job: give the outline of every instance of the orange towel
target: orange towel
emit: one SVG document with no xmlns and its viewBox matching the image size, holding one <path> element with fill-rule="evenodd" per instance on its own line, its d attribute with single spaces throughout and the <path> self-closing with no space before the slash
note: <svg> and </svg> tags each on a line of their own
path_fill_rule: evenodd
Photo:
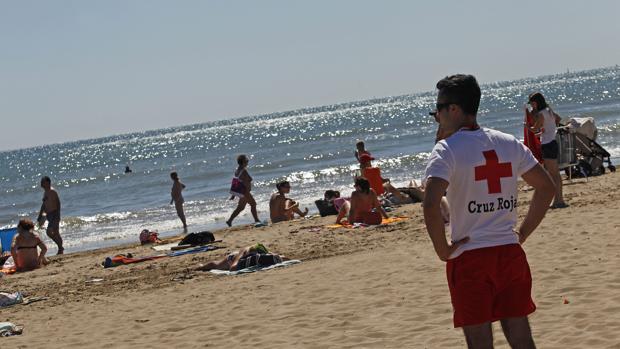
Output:
<svg viewBox="0 0 620 349">
<path fill-rule="evenodd" d="M 381 225 L 385 225 L 402 221 L 409 219 L 409 217 L 391 217 L 387 218 L 383 218 L 382 221 Z M 355 227 L 352 225 L 345 221 L 344 220 L 341 224 L 337 224 L 329 225 L 325 226 L 328 228 L 345 228 L 352 229 Z"/>
</svg>

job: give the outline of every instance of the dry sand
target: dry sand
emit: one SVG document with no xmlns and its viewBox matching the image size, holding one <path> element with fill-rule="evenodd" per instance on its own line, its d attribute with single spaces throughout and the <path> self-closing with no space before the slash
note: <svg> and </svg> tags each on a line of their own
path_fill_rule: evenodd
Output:
<svg viewBox="0 0 620 349">
<path fill-rule="evenodd" d="M 105 269 L 99 265 L 107 255 L 130 252 L 137 256 L 153 254 L 154 250 L 137 245 L 125 246 L 54 257 L 51 265 L 33 272 L 13 275 L 0 279 L 0 290 L 25 292 L 33 296 L 47 296 L 49 300 L 0 310 L 0 321 L 9 321 L 24 326 L 24 335 L 0 339 L 0 348 L 223 348 L 232 346 L 282 348 L 458 348 L 466 346 L 461 331 L 452 327 L 452 311 L 442 263 L 436 256 L 424 227 L 419 204 L 402 206 L 395 213 L 412 217 L 409 221 L 381 227 L 353 230 L 324 228 L 334 217 L 282 223 L 263 228 L 239 227 L 216 232 L 216 238 L 223 238 L 226 249 Z M 542 224 L 525 245 L 534 278 L 533 295 L 539 309 L 530 317 L 536 342 L 540 348 L 620 348 L 620 209 L 619 175 L 608 175 L 564 184 L 569 208 L 549 211 Z M 304 262 L 290 267 L 239 276 L 217 276 L 204 272 L 190 272 L 188 268 L 222 256 L 228 251 L 258 241 L 263 242 L 273 250 Z M 525 190 L 520 196 L 520 216 L 524 214 L 531 192 Z M 497 347 L 508 347 L 499 327 L 494 325 Z M 97 284 L 86 282 L 95 278 L 105 279 Z"/>
</svg>

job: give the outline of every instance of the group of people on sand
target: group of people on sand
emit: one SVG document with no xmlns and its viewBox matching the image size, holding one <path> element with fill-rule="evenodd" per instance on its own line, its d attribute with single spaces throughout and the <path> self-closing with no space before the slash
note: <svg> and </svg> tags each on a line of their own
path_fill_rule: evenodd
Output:
<svg viewBox="0 0 620 349">
<path fill-rule="evenodd" d="M 475 76 L 459 74 L 446 77 L 435 84 L 438 91 L 435 109 L 431 112 L 438 124 L 437 138 L 426 167 L 423 188 L 413 184 L 403 190 L 393 187 L 389 181 L 384 181 L 384 189 L 394 200 L 403 202 L 416 199 L 422 201 L 425 225 L 438 258 L 446 263 L 447 282 L 452 301 L 454 326 L 462 328 L 469 348 L 493 348 L 492 322 L 499 320 L 509 345 L 515 348 L 535 348 L 527 316 L 537 309 L 531 297 L 532 280 L 528 261 L 522 247 L 543 219 L 553 199 L 552 209 L 565 207 L 557 162 L 559 150 L 555 135 L 559 117 L 548 106 L 542 94 L 534 92 L 528 99 L 532 123 L 526 126 L 541 137 L 543 167 L 528 148 L 513 136 L 494 130 L 480 127 L 476 119 L 482 92 Z M 368 179 L 360 176 L 354 179 L 354 190 L 349 198 L 342 198 L 339 192 L 332 190 L 325 191 L 325 198 L 331 200 L 338 210 L 338 223 L 346 217 L 348 221 L 375 224 L 387 215 Z M 19 268 L 26 269 L 45 263 L 46 246 L 33 231 L 34 223 L 24 218 L 18 225 L 19 232 L 13 242 L 12 253 Z M 249 203 L 254 221 L 260 222 L 252 192 L 252 179 L 247 169 L 249 158 L 239 154 L 231 188 L 232 197 L 240 198 L 237 206 L 226 223 L 230 225 Z M 45 191 L 39 224 L 46 218 L 48 222 L 47 234 L 59 245 L 59 254 L 63 251 L 58 228 L 60 217 L 60 201 L 47 176 L 40 182 Z M 276 183 L 276 192 L 270 197 L 270 215 L 273 222 L 287 221 L 297 215 L 302 217 L 306 215 L 295 201 L 286 197 L 291 188 L 289 181 Z M 284 257 L 270 254 L 264 245 L 256 243 L 197 269 L 202 270 L 220 269 L 235 270 L 249 258 L 271 258 L 280 262 Z M 519 176 L 533 188 L 533 194 L 523 220 L 518 225 L 517 204 L 517 180 Z M 183 199 L 181 193 L 184 187 L 173 172 L 172 203 L 177 204 L 177 212 L 182 212 Z M 370 168 L 373 157 L 358 142 L 356 156 L 362 168 Z M 447 240 L 445 223 L 449 220 L 452 229 Z M 185 227 L 184 214 L 178 213 Z"/>
</svg>

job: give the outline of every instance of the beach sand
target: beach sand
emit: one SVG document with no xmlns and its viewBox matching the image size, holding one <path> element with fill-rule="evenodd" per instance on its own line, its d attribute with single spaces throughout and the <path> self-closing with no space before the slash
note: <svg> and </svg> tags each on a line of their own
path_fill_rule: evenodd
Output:
<svg viewBox="0 0 620 349">
<path fill-rule="evenodd" d="M 0 290 L 25 292 L 32 296 L 45 296 L 47 300 L 0 310 L 0 321 L 9 321 L 25 327 L 23 335 L 0 339 L 0 348 L 221 348 L 232 346 L 284 348 L 465 348 L 462 332 L 452 327 L 452 311 L 442 262 L 436 257 L 424 227 L 420 204 L 402 206 L 391 214 L 409 216 L 409 220 L 391 225 L 354 230 L 325 228 L 335 217 L 285 222 L 262 228 L 236 227 L 215 232 L 225 249 L 107 269 L 100 266 L 106 256 L 129 252 L 137 256 L 156 254 L 149 247 L 130 245 L 53 257 L 51 265 L 33 272 L 13 275 L 0 279 Z M 549 211 L 541 225 L 524 245 L 534 278 L 533 295 L 538 308 L 530 318 L 536 343 L 541 348 L 620 348 L 620 210 L 620 177 L 615 173 L 589 179 L 565 182 L 565 194 L 570 208 Z M 216 276 L 206 272 L 194 272 L 187 269 L 222 256 L 228 251 L 260 241 L 275 251 L 304 262 L 290 267 L 237 276 Z M 523 190 L 519 198 L 519 215 L 524 215 L 532 191 Z M 498 325 L 494 324 L 496 347 L 508 347 Z M 104 279 L 100 282 L 87 282 L 93 279 Z"/>
</svg>

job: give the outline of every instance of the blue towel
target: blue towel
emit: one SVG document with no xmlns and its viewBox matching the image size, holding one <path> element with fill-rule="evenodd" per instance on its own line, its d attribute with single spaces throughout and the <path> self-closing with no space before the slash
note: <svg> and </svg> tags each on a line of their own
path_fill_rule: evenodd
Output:
<svg viewBox="0 0 620 349">
<path fill-rule="evenodd" d="M 171 257 L 178 256 L 195 253 L 204 252 L 217 249 L 220 247 L 209 245 L 205 246 L 198 246 L 193 248 L 185 249 L 186 250 L 173 251 L 167 254 L 167 255 Z"/>
<path fill-rule="evenodd" d="M 4 229 L 0 230 L 0 244 L 2 248 L 2 253 L 6 252 L 10 252 L 12 241 L 17 232 L 17 228 L 10 228 L 8 229 Z"/>
</svg>

